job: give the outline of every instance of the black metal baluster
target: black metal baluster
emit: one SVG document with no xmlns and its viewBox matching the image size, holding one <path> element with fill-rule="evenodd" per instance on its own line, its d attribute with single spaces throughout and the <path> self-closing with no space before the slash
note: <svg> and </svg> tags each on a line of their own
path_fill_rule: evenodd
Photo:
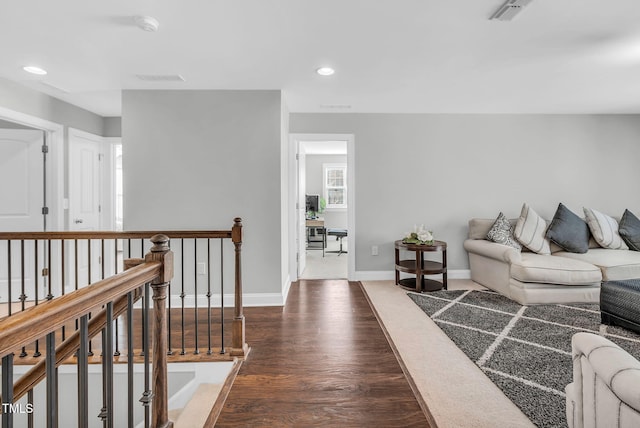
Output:
<svg viewBox="0 0 640 428">
<path fill-rule="evenodd" d="M 211 343 L 211 280 L 210 257 L 210 238 L 207 238 L 207 295 L 206 293 L 207 301 L 207 327 L 208 343 L 208 347 L 207 354 L 210 355 L 212 354 Z"/>
<path fill-rule="evenodd" d="M 198 335 L 199 326 L 198 307 L 198 286 L 197 257 L 197 240 L 198 239 L 194 238 L 194 298 L 194 320 L 195 328 L 194 326 L 195 334 L 195 347 L 194 354 L 199 354 Z"/>
<path fill-rule="evenodd" d="M 115 323 L 115 349 L 114 356 L 120 356 L 121 354 L 119 348 L 119 327 L 118 318 L 116 318 Z M 114 275 L 118 274 L 118 258 L 117 254 L 118 248 L 118 240 L 117 238 L 113 240 L 114 250 Z"/>
<path fill-rule="evenodd" d="M 46 297 L 48 301 L 53 299 L 51 277 L 52 277 L 51 268 L 51 240 L 47 240 L 47 257 L 46 266 L 44 270 L 45 274 L 43 274 L 43 277 L 46 273 L 48 287 L 47 285 L 48 293 Z"/>
<path fill-rule="evenodd" d="M 223 244 L 224 242 L 222 238 L 220 238 L 220 268 L 221 290 L 221 295 L 220 293 L 221 301 L 221 347 L 220 354 L 225 354 L 225 339 L 224 328 L 225 324 L 224 317 L 224 257 Z"/>
<path fill-rule="evenodd" d="M 35 291 L 35 305 L 37 306 L 39 302 L 39 294 L 38 290 L 39 286 L 38 276 L 39 278 L 38 269 L 38 240 L 34 240 L 34 255 L 35 253 L 34 262 L 34 269 Z M 39 340 L 36 340 L 35 344 L 35 348 L 34 357 L 40 357 L 41 355 L 39 348 Z"/>
<path fill-rule="evenodd" d="M 27 296 L 25 292 L 26 291 L 25 266 L 25 244 L 24 240 L 21 240 L 21 293 L 20 297 L 21 305 L 21 311 L 25 311 L 25 303 Z M 20 358 L 23 358 L 27 356 L 26 348 L 27 347 L 23 346 L 19 355 Z"/>
<path fill-rule="evenodd" d="M 150 427 L 150 406 L 152 398 L 152 392 L 150 388 L 149 351 L 150 347 L 149 338 L 149 311 L 150 289 L 150 284 L 146 282 L 144 291 L 143 314 L 143 339 L 144 361 L 144 382 L 145 390 L 142 397 L 139 401 L 143 404 L 145 417 L 145 427 Z"/>
<path fill-rule="evenodd" d="M 79 277 L 78 262 L 78 238 L 74 239 L 74 281 L 75 285 L 74 289 L 77 291 L 79 287 L 79 280 L 78 275 Z M 78 324 L 78 320 L 76 318 L 75 325 L 75 329 L 78 330 L 79 326 Z"/>
<path fill-rule="evenodd" d="M 90 237 L 87 241 L 88 250 L 87 255 L 88 265 L 87 282 L 86 286 L 91 284 L 92 276 L 92 257 L 91 244 L 91 240 Z M 93 357 L 94 353 L 92 349 L 92 340 L 93 339 L 89 338 L 88 355 Z M 92 317 L 92 315 L 90 311 L 88 315 L 89 321 Z"/>
<path fill-rule="evenodd" d="M 173 355 L 172 345 L 171 338 L 171 303 L 172 299 L 171 288 L 171 282 L 169 282 L 167 299 L 168 301 L 167 324 L 167 355 Z M 171 247 L 171 242 L 169 242 L 169 247 Z"/>
<path fill-rule="evenodd" d="M 113 317 L 113 302 L 108 302 L 105 308 L 105 326 L 102 331 L 102 361 L 103 401 L 103 405 L 99 417 L 103 420 L 103 425 L 107 428 L 113 428 L 113 357 L 113 325 L 112 321 Z"/>
<path fill-rule="evenodd" d="M 181 343 L 182 347 L 180 355 L 185 355 L 185 298 L 184 273 L 184 237 L 181 240 L 181 292 L 180 296 L 181 300 Z"/>
<path fill-rule="evenodd" d="M 13 392 L 13 362 L 14 354 L 10 354 L 2 357 L 2 381 L 1 385 L 2 393 L 2 403 L 12 404 L 14 395 Z M 2 427 L 13 427 L 13 412 L 3 410 L 2 415 Z"/>
<path fill-rule="evenodd" d="M 46 335 L 46 353 L 45 357 L 46 365 L 46 394 L 47 424 L 47 428 L 58 428 L 58 405 L 57 394 L 58 390 L 57 379 L 56 356 L 55 341 L 55 331 Z"/>
<path fill-rule="evenodd" d="M 143 337 L 145 332 L 146 332 L 148 328 L 147 317 L 143 315 L 142 319 L 142 323 Z M 147 307 L 148 294 L 145 292 L 142 297 L 142 301 L 143 311 L 144 312 L 148 306 Z M 144 258 L 144 240 L 140 238 L 140 248 L 141 258 Z M 145 344 L 143 342 L 143 346 L 141 351 L 140 356 L 145 356 L 145 361 L 147 357 L 147 348 L 145 348 Z M 150 403 L 151 397 L 149 397 L 149 403 Z M 148 406 L 149 404 L 144 404 Z"/>
<path fill-rule="evenodd" d="M 11 244 L 11 240 L 7 240 L 7 247 L 8 269 L 8 316 L 12 316 L 12 262 L 11 249 L 12 245 Z"/>
<path fill-rule="evenodd" d="M 64 254 L 64 239 L 60 239 L 60 252 L 61 250 L 60 259 L 60 292 L 64 297 L 66 283 L 64 263 L 65 259 Z M 62 341 L 64 342 L 66 336 L 66 332 L 67 328 L 63 324 L 62 329 Z"/>
<path fill-rule="evenodd" d="M 87 284 L 85 285 L 90 285 L 92 282 L 92 257 L 91 242 L 91 238 L 87 239 L 88 251 L 87 255 L 88 265 Z"/>
<path fill-rule="evenodd" d="M 60 242 L 61 256 L 61 285 L 60 283 L 61 291 L 61 295 L 65 295 L 65 258 L 65 241 L 63 238 Z M 63 324 L 62 329 L 62 341 L 64 341 L 66 337 L 66 328 Z"/>
<path fill-rule="evenodd" d="M 85 427 L 89 426 L 88 403 L 89 385 L 88 372 L 88 315 L 83 315 L 79 321 L 79 348 L 77 354 L 77 364 L 78 376 L 77 380 L 78 394 L 78 427 Z"/>
<path fill-rule="evenodd" d="M 34 411 L 33 413 L 34 405 L 34 396 L 33 389 L 30 389 L 27 394 L 27 402 L 30 407 L 32 410 L 29 414 L 28 412 L 27 420 L 27 424 L 28 428 L 34 428 Z"/>
<path fill-rule="evenodd" d="M 133 388 L 134 364 L 133 357 L 134 353 L 133 334 L 133 292 L 129 292 L 127 295 L 127 383 L 128 387 L 127 391 L 128 397 L 128 428 L 134 428 L 134 393 Z"/>
</svg>

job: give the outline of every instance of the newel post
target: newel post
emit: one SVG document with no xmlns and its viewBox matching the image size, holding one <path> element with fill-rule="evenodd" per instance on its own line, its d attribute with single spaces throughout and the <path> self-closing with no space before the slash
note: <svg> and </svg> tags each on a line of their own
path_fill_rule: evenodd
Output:
<svg viewBox="0 0 640 428">
<path fill-rule="evenodd" d="M 248 347 L 245 341 L 245 321 L 243 313 L 242 294 L 241 256 L 242 236 L 242 225 L 241 218 L 235 218 L 232 230 L 232 240 L 235 247 L 235 313 L 232 326 L 232 343 L 231 356 L 245 357 L 248 352 Z"/>
<path fill-rule="evenodd" d="M 154 336 L 152 357 L 153 375 L 152 428 L 168 428 L 173 427 L 173 423 L 168 418 L 168 390 L 167 367 L 167 334 L 166 311 L 167 288 L 173 276 L 173 254 L 169 248 L 169 237 L 159 234 L 150 238 L 153 245 L 150 251 L 145 257 L 146 262 L 158 261 L 162 263 L 161 273 L 150 283 L 153 291 L 153 321 L 152 330 Z"/>
</svg>

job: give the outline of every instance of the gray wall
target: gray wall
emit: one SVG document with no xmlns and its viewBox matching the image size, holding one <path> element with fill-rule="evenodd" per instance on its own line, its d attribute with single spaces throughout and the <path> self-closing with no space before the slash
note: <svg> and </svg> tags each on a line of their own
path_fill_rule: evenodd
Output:
<svg viewBox="0 0 640 428">
<path fill-rule="evenodd" d="M 0 128 L 5 129 L 24 129 L 28 130 L 31 129 L 35 129 L 28 126 L 23 125 L 3 120 L 0 120 Z"/>
<path fill-rule="evenodd" d="M 347 155 L 307 155 L 306 157 L 306 164 L 305 168 L 306 176 L 306 194 L 319 194 L 322 198 L 323 192 L 323 164 L 328 163 L 340 163 L 347 164 Z M 347 228 L 347 210 L 340 210 L 330 209 L 325 211 L 322 215 L 325 221 L 326 228 Z"/>
<path fill-rule="evenodd" d="M 244 225 L 243 272 L 244 290 L 248 293 L 280 293 L 282 287 L 281 234 L 281 91 L 197 91 L 125 90 L 123 94 L 122 126 L 124 185 L 124 220 L 126 229 L 229 229 L 235 216 L 242 217 Z"/>
<path fill-rule="evenodd" d="M 104 124 L 102 136 L 107 137 L 121 137 L 122 133 L 121 126 L 121 117 L 105 117 L 103 124 Z"/>
<path fill-rule="evenodd" d="M 640 182 L 640 115 L 468 115 L 408 114 L 304 114 L 291 114 L 290 133 L 350 133 L 355 135 L 356 271 L 393 271 L 393 243 L 414 225 L 423 223 L 434 232 L 435 237 L 449 242 L 449 265 L 451 269 L 468 269 L 468 260 L 462 244 L 467 232 L 467 220 L 473 217 L 495 218 L 500 210 L 510 217 L 517 217 L 524 201 L 544 216 L 551 219 L 560 201 L 580 215 L 584 205 L 619 217 L 626 207 L 640 215 L 640 200 L 637 196 L 637 187 Z M 379 245 L 380 256 L 371 256 L 371 245 Z"/>
<path fill-rule="evenodd" d="M 102 136 L 104 126 L 102 117 L 98 115 L 60 100 L 5 79 L 0 78 L 0 106 L 16 111 L 70 127 L 82 130 L 93 134 Z"/>
</svg>

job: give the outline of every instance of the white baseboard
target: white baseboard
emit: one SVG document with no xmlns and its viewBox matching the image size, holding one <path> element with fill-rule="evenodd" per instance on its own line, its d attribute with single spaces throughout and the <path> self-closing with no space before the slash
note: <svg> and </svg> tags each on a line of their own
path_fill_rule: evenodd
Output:
<svg viewBox="0 0 640 428">
<path fill-rule="evenodd" d="M 243 307 L 260 306 L 284 306 L 284 299 L 282 293 L 244 293 L 242 301 Z M 195 296 L 184 296 L 184 308 L 195 308 L 196 304 L 200 308 L 204 308 L 208 307 L 208 301 L 206 296 L 200 295 L 196 300 Z M 235 306 L 235 296 L 232 294 L 224 294 L 224 305 L 226 308 Z M 180 308 L 182 305 L 182 300 L 179 295 L 172 295 L 170 299 L 172 308 Z M 211 308 L 220 307 L 221 302 L 220 296 L 211 296 Z"/>
<path fill-rule="evenodd" d="M 355 280 L 360 281 L 392 280 L 395 280 L 395 271 L 356 271 L 355 276 Z M 471 278 L 469 269 L 458 269 L 456 270 L 448 270 L 447 275 L 449 279 L 469 279 Z M 439 277 L 437 275 L 433 277 Z"/>
</svg>

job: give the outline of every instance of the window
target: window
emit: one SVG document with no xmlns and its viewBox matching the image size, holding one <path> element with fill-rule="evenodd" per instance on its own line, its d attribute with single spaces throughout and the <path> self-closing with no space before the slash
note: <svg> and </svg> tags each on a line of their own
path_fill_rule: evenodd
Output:
<svg viewBox="0 0 640 428">
<path fill-rule="evenodd" d="M 323 195 L 326 202 L 326 208 L 340 208 L 344 209 L 347 208 L 347 169 L 346 164 L 324 164 L 323 167 L 324 174 L 323 187 Z"/>
</svg>

